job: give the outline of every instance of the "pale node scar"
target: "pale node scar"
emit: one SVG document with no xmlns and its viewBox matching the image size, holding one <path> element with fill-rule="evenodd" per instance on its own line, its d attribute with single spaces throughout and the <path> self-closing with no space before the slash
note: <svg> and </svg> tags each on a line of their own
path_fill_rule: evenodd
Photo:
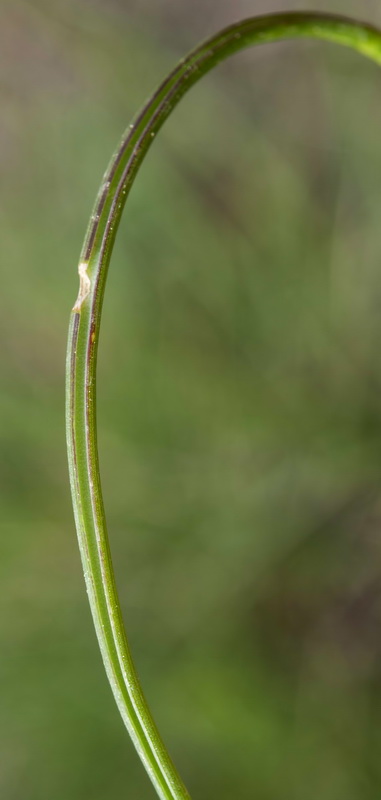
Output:
<svg viewBox="0 0 381 800">
<path fill-rule="evenodd" d="M 90 279 L 87 273 L 88 263 L 86 262 L 80 262 L 78 268 L 78 272 L 80 280 L 78 297 L 72 310 L 75 312 L 80 312 L 83 303 L 89 294 L 90 293 L 91 283 Z"/>
</svg>

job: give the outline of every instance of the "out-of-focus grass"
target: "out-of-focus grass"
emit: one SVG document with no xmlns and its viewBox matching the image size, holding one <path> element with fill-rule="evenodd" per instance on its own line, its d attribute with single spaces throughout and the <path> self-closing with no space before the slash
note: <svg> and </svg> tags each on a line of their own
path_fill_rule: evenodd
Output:
<svg viewBox="0 0 381 800">
<path fill-rule="evenodd" d="M 372 800 L 379 797 L 380 663 L 380 361 L 381 240 L 379 230 L 380 186 L 381 72 L 355 55 L 326 46 L 291 44 L 245 54 L 227 64 L 193 91 L 158 138 L 130 199 L 110 275 L 100 353 L 99 425 L 102 472 L 116 570 L 134 655 L 159 726 L 195 798 Z M 112 3 L 61 4 L 3 3 L 0 31 L 2 112 L 0 230 L 2 258 L 0 437 L 1 452 L 0 793 L 5 800 L 153 797 L 153 793 L 127 739 L 104 678 L 84 594 L 68 493 L 63 427 L 63 367 L 68 313 L 76 294 L 76 263 L 89 211 L 105 163 L 124 126 L 181 49 L 194 45 L 196 25 L 185 5 L 162 3 L 162 10 Z M 232 16 L 227 1 L 220 11 L 197 5 L 205 35 Z M 381 22 L 371 3 L 335 6 Z M 259 3 L 235 5 L 234 17 L 265 10 Z"/>
</svg>

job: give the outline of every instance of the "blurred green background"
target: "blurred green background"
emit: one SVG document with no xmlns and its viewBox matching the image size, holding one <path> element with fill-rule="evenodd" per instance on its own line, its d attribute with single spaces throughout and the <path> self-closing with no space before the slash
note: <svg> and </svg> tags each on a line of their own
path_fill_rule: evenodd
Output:
<svg viewBox="0 0 381 800">
<path fill-rule="evenodd" d="M 381 70 L 353 53 L 325 44 L 298 42 L 244 52 L 223 65 L 191 91 L 155 142 L 128 202 L 111 269 L 99 358 L 99 442 L 107 512 L 117 578 L 133 653 L 157 723 L 194 800 L 378 800 L 381 792 L 381 402 L 381 235 Z M 2 0 L 0 19 L 0 242 L 2 265 L 0 431 L 1 464 L 0 611 L 0 795 L 3 800 L 101 800 L 126 797 L 153 800 L 154 793 L 129 742 L 104 675 L 87 604 L 70 506 L 64 436 L 64 363 L 69 312 L 77 293 L 77 262 L 93 200 L 110 155 L 134 113 L 182 54 L 223 25 L 254 13 L 300 8 L 351 13 L 381 25 L 380 0 L 297 1 L 265 0 L 130 0 Z"/>
</svg>

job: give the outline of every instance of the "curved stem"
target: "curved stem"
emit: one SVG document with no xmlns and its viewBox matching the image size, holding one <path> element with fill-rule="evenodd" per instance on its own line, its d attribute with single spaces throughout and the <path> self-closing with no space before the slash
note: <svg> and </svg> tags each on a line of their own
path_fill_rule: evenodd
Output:
<svg viewBox="0 0 381 800">
<path fill-rule="evenodd" d="M 129 127 L 105 174 L 90 222 L 79 265 L 80 289 L 70 320 L 67 365 L 67 402 L 66 423 L 70 478 L 76 525 L 89 600 L 104 664 L 119 710 L 136 748 L 160 798 L 164 800 L 186 800 L 189 796 L 162 742 L 141 689 L 127 641 L 115 583 L 105 519 L 98 463 L 96 416 L 96 364 L 102 305 L 108 268 L 117 231 L 126 199 L 141 164 L 156 134 L 185 93 L 221 60 L 249 46 L 283 39 L 309 37 L 335 42 L 349 47 L 381 64 L 381 32 L 371 26 L 340 17 L 311 13 L 288 13 L 248 19 L 225 29 L 204 43 L 179 63 L 146 104 Z"/>
</svg>

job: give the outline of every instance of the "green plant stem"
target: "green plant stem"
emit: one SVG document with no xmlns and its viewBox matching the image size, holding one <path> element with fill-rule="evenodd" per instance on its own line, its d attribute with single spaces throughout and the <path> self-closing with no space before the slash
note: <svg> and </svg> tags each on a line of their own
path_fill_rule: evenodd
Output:
<svg viewBox="0 0 381 800">
<path fill-rule="evenodd" d="M 96 413 L 96 367 L 102 305 L 109 262 L 125 202 L 140 166 L 157 133 L 183 95 L 220 61 L 249 46 L 285 39 L 307 37 L 332 41 L 349 47 L 381 64 L 381 32 L 371 26 L 340 17 L 310 13 L 287 13 L 248 19 L 225 29 L 195 50 L 176 67 L 153 95 L 130 125 L 105 174 L 90 222 L 80 261 L 80 292 L 70 320 L 66 377 L 67 381 L 67 440 L 71 486 L 76 525 L 89 601 L 105 668 L 120 712 L 136 748 L 160 798 L 164 800 L 186 800 L 189 796 L 162 742 L 141 689 L 127 641 L 114 578 L 103 504 L 98 463 Z"/>
</svg>

